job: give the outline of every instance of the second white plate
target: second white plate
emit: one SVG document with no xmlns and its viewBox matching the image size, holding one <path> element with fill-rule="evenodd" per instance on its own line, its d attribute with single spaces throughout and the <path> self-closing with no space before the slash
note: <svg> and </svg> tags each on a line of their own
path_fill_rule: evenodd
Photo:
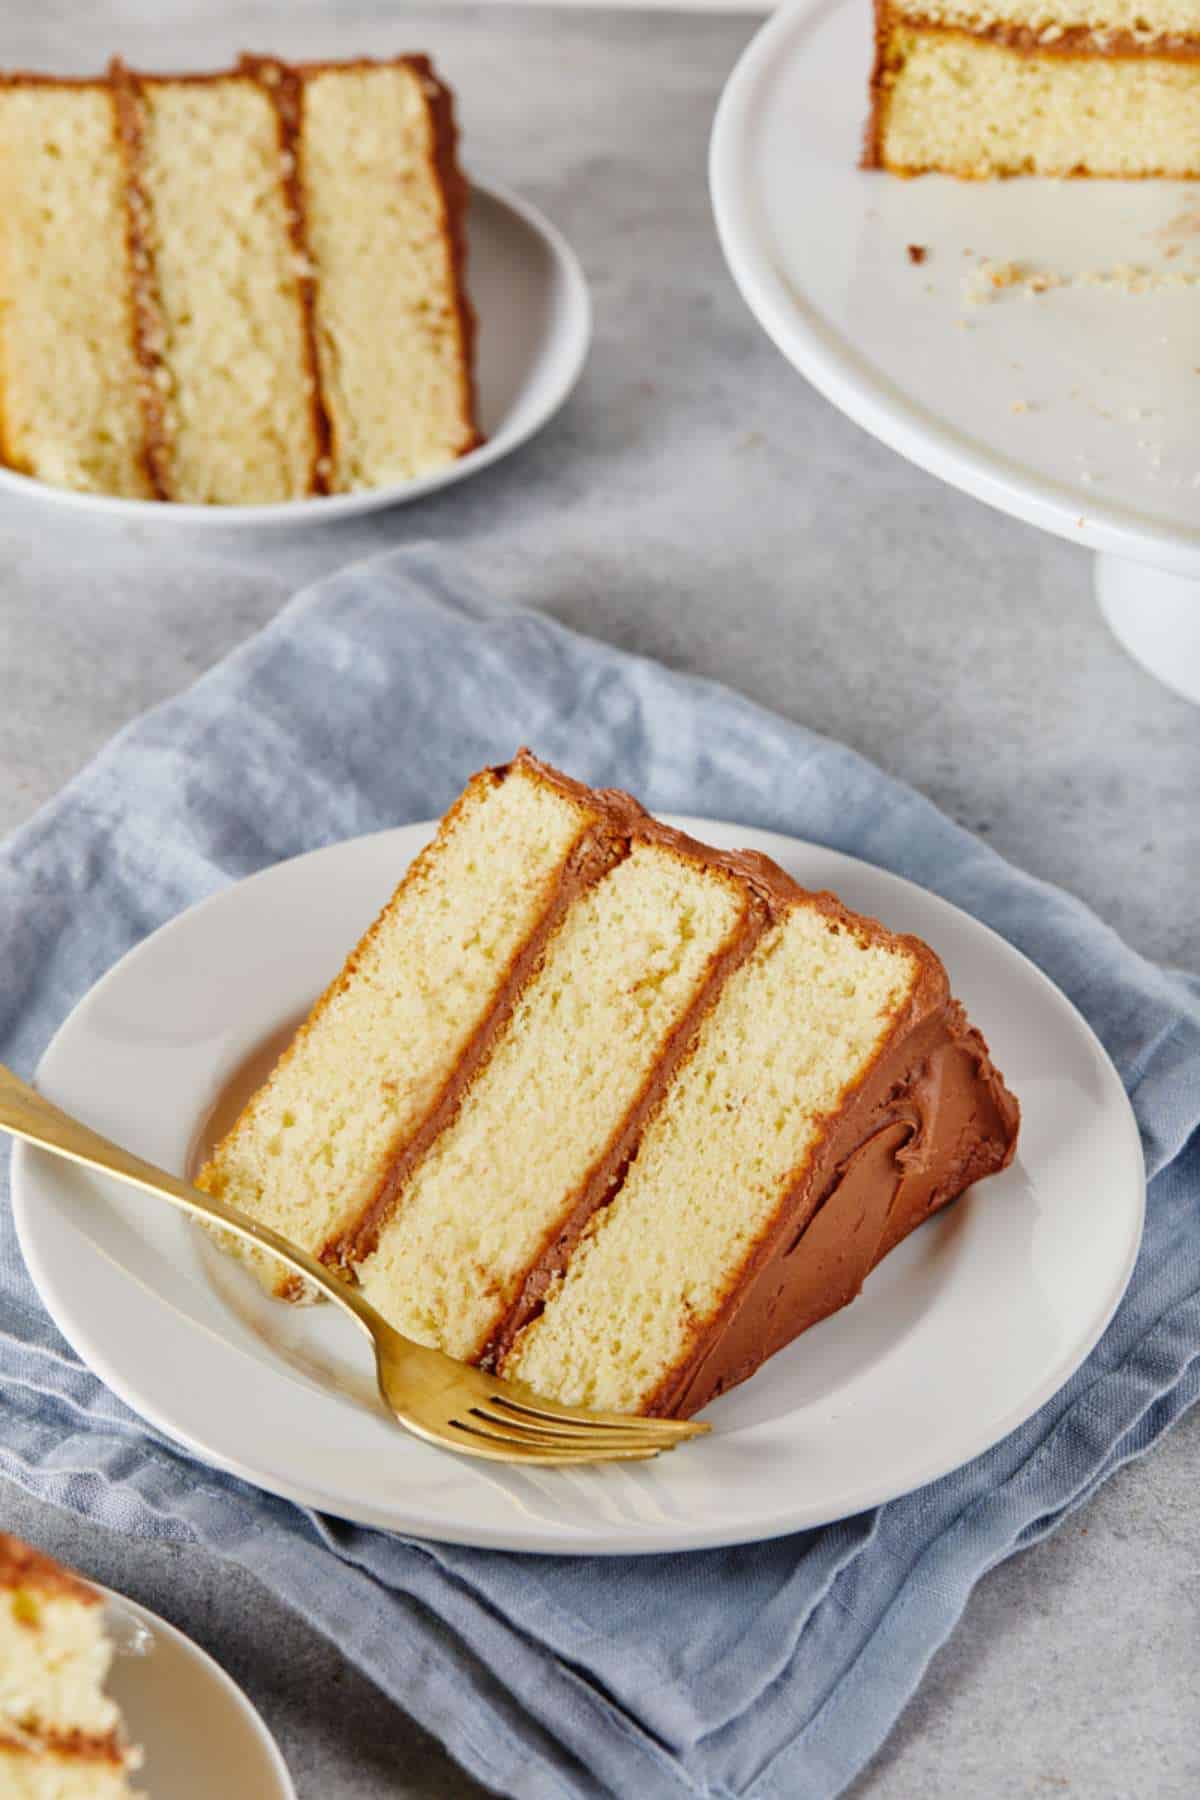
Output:
<svg viewBox="0 0 1200 1800">
<path fill-rule="evenodd" d="M 206 1461 L 322 1511 L 419 1537 L 515 1550 L 587 1554 L 666 1551 L 753 1540 L 823 1523 L 897 1496 L 969 1460 L 1015 1428 L 1064 1383 L 1099 1337 L 1126 1287 L 1141 1236 L 1145 1180 L 1136 1123 L 1117 1074 L 1089 1027 L 1059 991 L 1011 946 L 965 914 L 901 879 L 828 849 L 733 825 L 679 820 L 711 843 L 764 850 L 809 888 L 834 888 L 850 905 L 931 941 L 1024 1108 L 1017 1162 L 922 1228 L 879 1267 L 854 1305 L 810 1331 L 708 1411 L 713 1435 L 651 1465 L 562 1472 L 488 1468 L 409 1439 L 376 1408 L 367 1349 L 352 1325 L 330 1308 L 293 1310 L 267 1299 L 248 1276 L 174 1212 L 23 1145 L 14 1153 L 14 1210 L 23 1253 L 47 1308 L 81 1357 L 130 1407 Z M 271 868 L 185 913 L 134 950 L 85 998 L 57 1035 L 38 1073 L 43 1091 L 103 1132 L 168 1168 L 183 1169 L 219 1095 L 306 1010 L 434 828 L 417 824 L 340 844 Z"/>
<path fill-rule="evenodd" d="M 227 1673 L 181 1631 L 126 1597 L 103 1589 L 118 1642 L 141 1636 L 142 1649 L 117 1655 L 108 1688 L 120 1707 L 131 1740 L 143 1749 L 145 1760 L 135 1784 L 140 1792 L 181 1800 L 294 1800 L 295 1790 L 279 1750 L 257 1711 Z"/>
</svg>

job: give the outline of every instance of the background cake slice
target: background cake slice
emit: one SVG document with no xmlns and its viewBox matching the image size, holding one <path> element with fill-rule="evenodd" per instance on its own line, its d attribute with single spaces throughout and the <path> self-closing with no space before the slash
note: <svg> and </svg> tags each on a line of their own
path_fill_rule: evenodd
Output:
<svg viewBox="0 0 1200 1800">
<path fill-rule="evenodd" d="M 272 503 L 397 483 L 445 466 L 480 442 L 474 415 L 474 322 L 465 286 L 467 186 L 459 168 L 452 98 L 424 57 L 293 67 L 270 57 L 244 57 L 237 70 L 211 75 L 146 76 L 114 62 L 105 80 L 72 83 L 34 76 L 0 77 L 0 460 L 53 485 L 116 496 L 207 505 Z"/>
<path fill-rule="evenodd" d="M 937 169 L 961 176 L 1052 175 L 1196 177 L 1200 172 L 1200 10 L 1193 0 L 978 0 L 876 0 L 877 50 L 865 163 L 907 175 Z"/>
<path fill-rule="evenodd" d="M 8 1800 L 117 1800 L 133 1794 L 127 1775 L 138 1759 L 126 1745 L 118 1708 L 104 1690 L 113 1654 L 105 1629 L 101 1596 L 58 1564 L 13 1537 L 0 1533 L 0 1793 Z"/>
<path fill-rule="evenodd" d="M 1012 1157 L 1019 1113 L 929 947 L 850 913 L 829 895 L 807 894 L 766 858 L 714 851 L 651 819 L 629 795 L 587 788 L 522 752 L 512 765 L 477 776 L 232 1133 L 219 1146 L 200 1181 L 335 1263 L 401 1331 L 468 1361 L 488 1363 L 554 1397 L 633 1412 L 692 1413 L 796 1335 L 854 1297 L 876 1261 L 934 1211 Z"/>
<path fill-rule="evenodd" d="M 152 498 L 142 399 L 143 374 L 137 357 L 124 172 L 113 93 L 107 84 L 0 77 L 0 457 L 7 465 L 53 485 L 136 498 Z"/>
</svg>

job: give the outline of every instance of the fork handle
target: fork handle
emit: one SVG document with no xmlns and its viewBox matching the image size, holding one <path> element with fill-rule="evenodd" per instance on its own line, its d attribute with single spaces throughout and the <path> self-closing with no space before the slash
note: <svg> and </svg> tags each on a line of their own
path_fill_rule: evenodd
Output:
<svg viewBox="0 0 1200 1800">
<path fill-rule="evenodd" d="M 371 1335 L 372 1310 L 356 1291 L 300 1247 L 238 1209 L 120 1147 L 53 1104 L 0 1063 L 0 1128 L 41 1148 L 114 1177 L 162 1199 L 185 1212 L 208 1221 L 273 1255 L 345 1310 Z"/>
</svg>

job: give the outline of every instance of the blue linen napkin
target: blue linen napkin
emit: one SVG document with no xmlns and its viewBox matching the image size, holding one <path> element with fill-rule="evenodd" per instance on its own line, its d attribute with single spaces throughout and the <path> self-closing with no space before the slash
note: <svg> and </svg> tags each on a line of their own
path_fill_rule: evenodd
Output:
<svg viewBox="0 0 1200 1800">
<path fill-rule="evenodd" d="M 708 1796 L 712 1800 L 817 1800 L 838 1793 L 881 1743 L 983 1572 L 1050 1531 L 1121 1463 L 1146 1450 L 1200 1390 L 1200 980 L 1148 965 L 1074 899 L 1023 874 L 859 756 L 709 684 L 616 652 L 485 597 L 460 559 L 420 546 L 347 570 L 294 600 L 269 628 L 185 693 L 133 724 L 0 852 L 0 1057 L 27 1075 L 70 1007 L 117 957 L 185 905 L 276 860 L 346 836 L 442 812 L 473 768 L 507 757 L 522 740 L 589 781 L 630 787 L 655 808 L 730 818 L 822 841 L 918 880 L 988 922 L 1040 964 L 1087 1015 L 1115 1060 L 1137 1111 L 1152 1182 L 1145 1242 L 1131 1288 L 1102 1342 L 1068 1386 L 1021 1430 L 966 1468 L 898 1502 L 826 1529 L 730 1550 L 627 1560 L 531 1558 L 416 1543 L 307 1512 L 196 1464 L 141 1424 L 76 1361 L 45 1316 L 21 1264 L 7 1207 L 0 1212 L 0 1474 L 129 1535 L 197 1541 L 246 1566 L 318 1627 L 491 1788 L 536 1800 Z"/>
</svg>

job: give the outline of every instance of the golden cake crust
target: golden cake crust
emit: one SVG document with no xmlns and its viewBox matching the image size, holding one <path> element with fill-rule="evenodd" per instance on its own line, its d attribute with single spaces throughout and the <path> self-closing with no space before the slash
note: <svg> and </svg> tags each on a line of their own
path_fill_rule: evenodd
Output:
<svg viewBox="0 0 1200 1800">
<path fill-rule="evenodd" d="M 67 1598 L 89 1607 L 99 1606 L 103 1600 L 97 1591 L 52 1558 L 12 1535 L 0 1532 L 0 1589 L 28 1589 L 43 1595 Z"/>
</svg>

